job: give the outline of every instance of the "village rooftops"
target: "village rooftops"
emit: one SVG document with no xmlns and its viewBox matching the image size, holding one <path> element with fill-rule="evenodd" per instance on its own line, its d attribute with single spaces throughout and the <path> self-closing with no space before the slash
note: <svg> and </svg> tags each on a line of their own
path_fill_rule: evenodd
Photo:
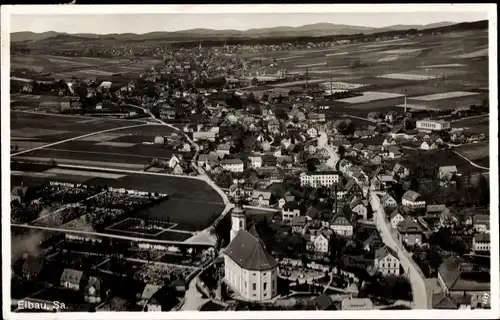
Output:
<svg viewBox="0 0 500 320">
<path fill-rule="evenodd" d="M 423 231 L 422 230 L 419 224 L 414 221 L 410 219 L 405 219 L 399 223 L 397 227 L 398 231 L 401 234 L 416 233 L 420 233 Z"/>
<path fill-rule="evenodd" d="M 391 248 L 385 245 L 385 246 L 378 248 L 375 252 L 375 259 L 376 259 L 380 260 L 384 258 L 388 255 L 392 255 L 393 257 L 398 258 L 398 254 Z"/>
<path fill-rule="evenodd" d="M 484 233 L 477 233 L 475 234 L 474 235 L 474 241 L 477 243 L 481 242 L 482 243 L 490 243 L 490 234 Z"/>
<path fill-rule="evenodd" d="M 266 250 L 262 241 L 244 229 L 238 231 L 236 237 L 231 242 L 224 252 L 227 256 L 242 268 L 247 270 L 260 271 L 272 269 L 276 267 L 277 263 L 270 253 Z"/>
<path fill-rule="evenodd" d="M 221 161 L 221 164 L 224 165 L 238 165 L 243 164 L 243 161 L 240 159 L 225 159 Z"/>
<path fill-rule="evenodd" d="M 490 281 L 485 278 L 489 279 L 489 272 L 485 269 L 481 270 L 481 267 L 475 266 L 471 263 L 467 263 L 464 259 L 456 256 L 451 256 L 444 260 L 438 270 L 447 288 L 450 292 L 457 291 L 490 291 Z M 481 278 L 480 274 L 487 275 L 487 276 Z M 475 273 L 476 277 L 473 276 Z"/>
<path fill-rule="evenodd" d="M 405 192 L 403 196 L 403 199 L 414 202 L 415 201 L 420 197 L 420 194 L 411 190 L 409 190 Z"/>
<path fill-rule="evenodd" d="M 61 276 L 61 281 L 65 281 L 73 283 L 80 283 L 83 277 L 83 271 L 66 268 L 63 272 Z"/>
<path fill-rule="evenodd" d="M 314 303 L 317 310 L 321 310 L 324 311 L 329 310 L 333 310 L 334 308 L 333 300 L 325 293 L 324 293 L 315 298 L 315 299 Z"/>
</svg>

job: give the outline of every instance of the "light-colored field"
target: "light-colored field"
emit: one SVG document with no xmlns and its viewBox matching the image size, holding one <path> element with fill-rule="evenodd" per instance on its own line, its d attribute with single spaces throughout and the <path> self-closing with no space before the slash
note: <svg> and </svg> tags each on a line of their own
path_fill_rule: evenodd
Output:
<svg viewBox="0 0 500 320">
<path fill-rule="evenodd" d="M 470 92 L 459 91 L 455 91 L 453 92 L 439 93 L 437 94 L 427 95 L 415 97 L 410 98 L 413 100 L 428 101 L 457 98 L 462 97 L 474 95 L 476 95 L 480 93 Z"/>
<path fill-rule="evenodd" d="M 384 54 L 401 54 L 412 53 L 424 50 L 423 48 L 418 48 L 414 49 L 395 49 L 382 52 Z"/>
<path fill-rule="evenodd" d="M 57 176 L 57 174 L 53 173 L 39 172 L 19 171 L 11 171 L 11 175 L 16 176 L 22 176 L 36 178 L 53 178 Z"/>
<path fill-rule="evenodd" d="M 456 67 L 463 67 L 467 66 L 463 64 L 453 63 L 451 64 L 445 64 L 433 65 L 419 66 L 419 68 L 439 68 Z"/>
<path fill-rule="evenodd" d="M 97 142 L 102 142 L 112 140 L 120 137 L 123 135 L 117 134 L 109 134 L 101 133 L 103 134 L 98 134 L 90 136 L 89 136 L 79 139 L 80 141 Z"/>
<path fill-rule="evenodd" d="M 109 141 L 111 142 L 102 142 L 95 145 L 104 146 L 118 147 L 122 147 L 126 148 L 131 147 L 135 145 L 134 143 L 118 142 L 113 142 Z"/>
<path fill-rule="evenodd" d="M 409 109 L 418 110 L 425 110 L 429 109 L 429 107 L 424 105 L 413 104 L 407 103 L 406 106 Z M 405 106 L 404 104 L 399 104 L 394 107 L 397 107 L 404 108 Z"/>
<path fill-rule="evenodd" d="M 300 85 L 304 85 L 306 82 L 305 80 L 297 80 L 299 81 L 294 81 L 270 85 L 270 86 L 275 87 L 287 87 Z M 342 81 L 359 79 L 361 77 L 355 77 L 349 76 L 347 77 L 338 77 L 330 79 L 333 81 Z M 309 84 L 326 82 L 331 80 L 328 78 L 322 78 L 324 79 L 319 79 L 309 80 L 308 82 Z"/>
<path fill-rule="evenodd" d="M 457 58 L 467 59 L 471 58 L 484 57 L 488 56 L 488 48 L 486 48 L 473 52 L 456 56 L 454 57 Z"/>
<path fill-rule="evenodd" d="M 333 56 L 338 56 L 347 55 L 350 53 L 346 52 L 338 52 L 336 53 L 330 53 L 325 55 L 326 57 Z"/>
<path fill-rule="evenodd" d="M 34 137 L 34 138 L 42 136 L 56 135 L 66 133 L 69 131 L 55 130 L 53 130 L 37 128 L 33 128 L 25 127 L 26 128 L 19 129 L 15 129 L 11 130 L 11 135 L 16 137 L 20 137 L 29 138 Z"/>
<path fill-rule="evenodd" d="M 327 65 L 327 62 L 323 62 L 319 63 L 309 64 L 297 65 L 297 67 L 304 68 L 309 67 L 322 66 Z"/>
<path fill-rule="evenodd" d="M 363 92 L 363 96 L 360 96 L 342 99 L 336 101 L 353 104 L 359 103 L 363 103 L 380 100 L 395 98 L 403 96 L 402 94 L 384 92 L 366 91 L 368 92 Z"/>
<path fill-rule="evenodd" d="M 90 69 L 88 70 L 81 70 L 78 72 L 82 73 L 94 75 L 105 76 L 110 76 L 114 73 L 105 71 L 102 70 Z"/>
<path fill-rule="evenodd" d="M 297 56 L 298 55 L 294 56 L 291 56 L 280 58 L 280 60 L 286 60 L 300 58 L 304 58 L 304 57 L 303 55 Z"/>
<path fill-rule="evenodd" d="M 87 166 L 109 168 L 124 168 L 132 170 L 142 170 L 144 167 L 144 165 L 126 163 L 110 162 L 96 161 L 82 160 L 68 159 L 60 158 L 38 157 L 20 156 L 16 156 L 15 159 L 27 161 L 43 162 L 47 162 L 53 160 L 55 160 L 59 164 L 78 165 L 83 166 Z"/>
<path fill-rule="evenodd" d="M 119 179 L 125 177 L 126 175 L 121 174 L 117 174 L 102 172 L 86 171 L 80 170 L 76 170 L 57 168 L 52 168 L 45 171 L 43 172 L 46 173 L 52 174 L 73 175 L 89 177 L 97 178 L 112 179 Z"/>
<path fill-rule="evenodd" d="M 378 62 L 383 62 L 394 61 L 399 59 L 399 56 L 397 55 L 390 55 L 388 56 L 387 56 L 378 60 Z"/>
<path fill-rule="evenodd" d="M 377 77 L 382 78 L 392 79 L 403 80 L 407 80 L 422 81 L 436 79 L 440 77 L 436 75 L 422 75 L 403 73 L 390 73 L 392 74 L 387 74 L 379 76 Z"/>
<path fill-rule="evenodd" d="M 25 137 L 19 137 L 11 136 L 11 141 L 31 141 L 36 140 L 39 138 Z"/>
</svg>

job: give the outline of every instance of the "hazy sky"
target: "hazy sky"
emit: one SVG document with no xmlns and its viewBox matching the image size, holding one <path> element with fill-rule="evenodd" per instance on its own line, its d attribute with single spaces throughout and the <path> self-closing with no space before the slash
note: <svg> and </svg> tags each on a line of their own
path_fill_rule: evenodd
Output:
<svg viewBox="0 0 500 320">
<path fill-rule="evenodd" d="M 53 31 L 71 33 L 94 33 L 98 34 L 117 33 L 135 33 L 139 34 L 157 31 L 173 31 L 197 28 L 246 30 L 253 28 L 260 28 L 282 26 L 298 26 L 322 22 L 340 24 L 374 27 L 381 27 L 400 24 L 411 25 L 419 25 L 447 21 L 455 22 L 476 21 L 488 18 L 485 12 L 440 12 L 396 13 L 305 13 L 263 14 L 257 13 L 243 14 L 239 13 L 227 14 L 133 14 L 87 15 L 24 15 L 12 14 L 11 19 L 11 32 L 26 31 L 40 32 Z"/>
</svg>

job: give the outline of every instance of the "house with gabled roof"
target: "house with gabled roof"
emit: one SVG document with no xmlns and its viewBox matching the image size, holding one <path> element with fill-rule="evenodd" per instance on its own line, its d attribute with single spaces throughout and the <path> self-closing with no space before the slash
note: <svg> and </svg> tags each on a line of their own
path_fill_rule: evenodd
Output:
<svg viewBox="0 0 500 320">
<path fill-rule="evenodd" d="M 443 292 L 433 293 L 432 300 L 432 309 L 443 310 L 452 310 L 463 309 L 461 310 L 471 309 L 471 296 L 467 294 L 463 295 L 453 295 Z"/>
<path fill-rule="evenodd" d="M 402 201 L 402 205 L 409 209 L 413 209 L 424 208 L 426 205 L 426 201 L 422 199 L 420 194 L 414 191 L 410 190 L 408 190 L 403 194 Z"/>
<path fill-rule="evenodd" d="M 355 214 L 347 207 L 343 207 L 333 216 L 330 222 L 330 228 L 338 235 L 345 237 L 352 237 L 356 223 L 357 218 Z"/>
<path fill-rule="evenodd" d="M 410 172 L 408 168 L 399 163 L 396 163 L 393 168 L 392 172 L 394 176 L 399 178 L 402 179 L 403 179 L 409 176 Z"/>
<path fill-rule="evenodd" d="M 379 272 L 386 277 L 388 275 L 399 276 L 400 272 L 400 262 L 397 253 L 391 248 L 387 246 L 383 246 L 375 251 L 374 264 L 374 269 Z"/>
<path fill-rule="evenodd" d="M 397 224 L 398 239 L 401 243 L 405 243 L 410 246 L 417 245 L 422 245 L 422 233 L 423 235 L 422 229 L 419 224 L 410 218 L 406 218 L 406 219 L 402 221 Z"/>
<path fill-rule="evenodd" d="M 399 210 L 396 209 L 392 211 L 389 217 L 389 220 L 393 229 L 397 229 L 398 224 L 406 219 L 404 217 L 399 211 Z"/>
<path fill-rule="evenodd" d="M 83 271 L 67 268 L 63 270 L 63 272 L 60 279 L 60 285 L 63 287 L 78 291 L 81 289 L 86 277 Z"/>
<path fill-rule="evenodd" d="M 364 220 L 367 220 L 368 214 L 368 205 L 369 205 L 367 200 L 362 200 L 358 198 L 354 198 L 350 203 L 349 205 L 352 212 L 356 213 L 358 217 Z"/>
<path fill-rule="evenodd" d="M 444 293 L 457 296 L 470 295 L 472 308 L 478 308 L 489 307 L 491 304 L 490 292 L 491 288 L 491 277 L 489 267 L 482 267 L 479 265 L 469 262 L 462 258 L 457 256 L 452 256 L 445 259 L 438 270 L 438 282 Z"/>
<path fill-rule="evenodd" d="M 43 265 L 43 260 L 40 259 L 31 255 L 24 254 L 23 257 L 24 260 L 21 267 L 21 270 L 23 278 L 27 280 L 36 280 L 42 269 Z"/>
<path fill-rule="evenodd" d="M 331 237 L 333 233 L 333 230 L 325 228 L 321 228 L 323 229 L 320 229 L 313 241 L 313 247 L 315 252 L 324 254 L 329 252 L 330 248 L 329 246 Z"/>
<path fill-rule="evenodd" d="M 383 246 L 384 246 L 384 244 L 378 232 L 375 229 L 370 235 L 363 243 L 363 249 L 366 251 L 371 252 L 378 249 Z"/>
<path fill-rule="evenodd" d="M 293 202 L 288 202 L 283 205 L 282 210 L 282 219 L 283 223 L 290 223 L 294 217 L 298 217 L 300 214 L 300 207 L 298 202 L 292 201 Z"/>
<path fill-rule="evenodd" d="M 398 203 L 390 193 L 386 193 L 381 199 L 380 201 L 383 207 L 386 208 L 393 208 L 397 207 Z"/>
</svg>

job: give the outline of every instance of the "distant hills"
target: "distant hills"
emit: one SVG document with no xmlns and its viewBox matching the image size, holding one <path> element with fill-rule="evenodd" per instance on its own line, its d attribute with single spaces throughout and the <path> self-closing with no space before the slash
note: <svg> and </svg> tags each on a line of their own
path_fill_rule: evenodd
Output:
<svg viewBox="0 0 500 320">
<path fill-rule="evenodd" d="M 425 25 L 397 25 L 380 28 L 347 25 L 343 24 L 321 23 L 311 24 L 298 27 L 291 27 L 283 26 L 279 27 L 251 29 L 243 31 L 235 30 L 194 29 L 170 32 L 162 31 L 140 34 L 127 33 L 121 34 L 107 34 L 103 35 L 82 33 L 78 34 L 58 33 L 60 32 L 50 31 L 41 33 L 27 32 L 17 32 L 11 33 L 11 42 L 34 41 L 39 41 L 53 38 L 66 39 L 75 39 L 133 41 L 162 40 L 198 40 L 222 38 L 243 39 L 295 38 L 296 37 L 319 37 L 340 35 L 369 34 L 412 29 L 422 30 L 438 28 L 450 26 L 457 23 L 451 22 L 441 22 Z"/>
</svg>

